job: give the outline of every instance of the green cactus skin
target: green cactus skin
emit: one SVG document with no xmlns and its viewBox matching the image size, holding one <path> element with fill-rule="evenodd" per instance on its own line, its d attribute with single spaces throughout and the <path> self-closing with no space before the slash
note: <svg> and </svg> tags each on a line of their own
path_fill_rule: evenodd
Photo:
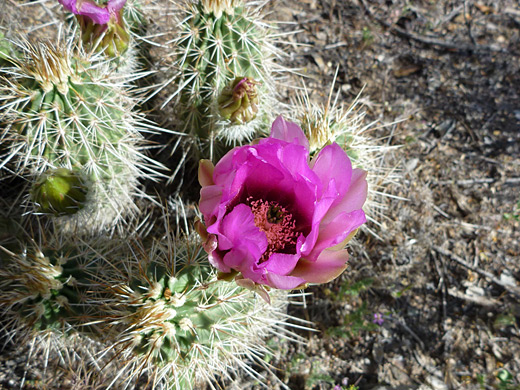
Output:
<svg viewBox="0 0 520 390">
<path fill-rule="evenodd" d="M 179 17 L 177 37 L 173 42 L 175 85 L 176 90 L 167 101 L 173 100 L 174 110 L 181 122 L 181 131 L 192 136 L 203 158 L 211 158 L 213 143 L 221 138 L 227 144 L 237 144 L 251 139 L 257 131 L 263 131 L 268 128 L 270 107 L 275 95 L 275 89 L 273 56 L 278 55 L 271 33 L 262 21 L 257 8 L 241 1 L 215 2 L 211 0 L 202 0 L 197 2 L 187 1 Z M 247 77 L 258 86 L 258 97 L 254 96 L 259 110 L 256 121 L 251 121 L 256 115 L 243 116 L 244 124 L 221 112 L 222 93 L 233 88 L 233 83 Z M 243 100 L 242 104 L 249 104 L 249 101 Z"/>
<path fill-rule="evenodd" d="M 86 316 L 85 305 L 90 284 L 85 253 L 79 252 L 77 248 L 71 246 L 62 248 L 58 250 L 49 248 L 42 251 L 36 245 L 30 245 L 16 254 L 4 249 L 1 256 L 3 265 L 0 269 L 0 307 L 3 313 L 3 318 L 9 318 L 20 328 L 27 328 L 35 332 L 50 330 L 67 332 L 71 330 L 73 325 L 79 325 L 86 322 Z M 95 253 L 91 251 L 90 256 L 96 257 Z"/>
<path fill-rule="evenodd" d="M 6 38 L 4 34 L 0 31 L 0 66 L 5 66 L 9 65 L 9 58 L 11 57 L 13 48 L 12 49 L 12 44 Z"/>
<path fill-rule="evenodd" d="M 88 203 L 80 213 L 81 224 L 93 231 L 112 226 L 126 215 L 138 212 L 132 198 L 137 191 L 138 178 L 145 176 L 151 178 L 159 176 L 156 170 L 161 166 L 143 156 L 139 151 L 142 147 L 142 137 L 138 130 L 148 131 L 151 126 L 139 120 L 139 114 L 133 112 L 135 101 L 128 93 L 126 86 L 114 79 L 116 75 L 110 72 L 110 66 L 102 63 L 92 63 L 78 51 L 70 47 L 56 47 L 48 43 L 33 45 L 25 43 L 24 60 L 16 60 L 14 68 L 5 68 L 6 75 L 0 79 L 0 101 L 3 105 L 0 115 L 0 121 L 6 125 L 0 137 L 0 146 L 5 151 L 0 160 L 0 167 L 5 166 L 17 175 L 37 177 L 50 170 L 65 169 L 88 180 L 89 190 Z"/>
<path fill-rule="evenodd" d="M 105 342 L 122 363 L 123 368 L 119 375 L 125 386 L 131 386 L 143 375 L 152 378 L 157 389 L 190 390 L 203 383 L 210 383 L 215 377 L 228 375 L 228 371 L 247 366 L 242 359 L 248 359 L 265 367 L 265 361 L 261 358 L 270 353 L 263 340 L 264 336 L 283 333 L 287 318 L 284 312 L 287 302 L 286 292 L 273 292 L 271 306 L 253 292 L 237 286 L 234 282 L 218 281 L 216 270 L 207 263 L 207 257 L 196 237 L 191 236 L 183 239 L 170 239 L 165 243 L 156 242 L 148 252 L 134 244 L 133 249 L 137 256 L 113 268 L 125 270 L 125 274 L 113 275 L 103 284 L 111 286 L 106 294 L 98 295 L 98 304 L 104 311 L 102 327 L 106 329 L 107 337 Z M 249 375 L 258 375 L 249 369 Z"/>
<path fill-rule="evenodd" d="M 97 307 L 89 304 L 90 295 L 101 288 L 96 282 L 98 273 L 106 274 L 107 270 L 102 267 L 107 263 L 100 261 L 101 253 L 107 253 L 118 249 L 117 244 L 113 245 L 104 238 L 89 243 L 66 241 L 62 241 L 52 235 L 47 239 L 43 237 L 36 238 L 44 244 L 28 243 L 18 240 L 16 245 L 9 246 L 10 250 L 0 245 L 0 312 L 3 328 L 14 347 L 23 351 L 30 346 L 25 369 L 28 370 L 37 361 L 49 368 L 41 378 L 44 388 L 53 389 L 70 388 L 65 384 L 66 378 L 60 378 L 62 372 L 82 388 L 88 389 L 104 388 L 113 379 L 109 372 L 100 372 L 101 368 L 113 357 L 104 350 L 105 346 L 99 342 L 99 336 L 104 331 L 95 324 L 100 312 Z M 26 239 L 28 232 L 19 235 Z M 104 387 L 95 387 L 103 383 Z"/>
<path fill-rule="evenodd" d="M 285 313 L 288 302 L 286 291 L 272 291 L 270 305 L 252 292 L 229 282 L 218 280 L 216 270 L 208 264 L 206 255 L 196 235 L 175 239 L 170 231 L 161 241 L 111 240 L 102 239 L 76 245 L 68 241 L 42 245 L 28 244 L 13 252 L 4 249 L 0 254 L 0 311 L 13 338 L 34 344 L 49 339 L 49 346 L 42 345 L 44 355 L 52 357 L 88 353 L 92 371 L 103 370 L 100 375 L 108 378 L 107 388 L 139 388 L 140 379 L 153 381 L 155 389 L 190 390 L 241 369 L 259 381 L 263 378 L 245 363 L 251 362 L 265 370 L 270 370 L 263 357 L 272 355 L 263 338 L 270 336 L 300 340 L 286 326 L 288 320 L 296 321 Z M 306 328 L 303 321 L 299 321 L 297 327 Z"/>
<path fill-rule="evenodd" d="M 75 172 L 62 168 L 56 170 L 47 172 L 34 183 L 31 192 L 32 199 L 38 206 L 40 212 L 47 213 L 51 213 L 57 216 L 67 214 L 73 214 L 83 208 L 86 200 L 87 190 L 86 184 Z"/>
</svg>

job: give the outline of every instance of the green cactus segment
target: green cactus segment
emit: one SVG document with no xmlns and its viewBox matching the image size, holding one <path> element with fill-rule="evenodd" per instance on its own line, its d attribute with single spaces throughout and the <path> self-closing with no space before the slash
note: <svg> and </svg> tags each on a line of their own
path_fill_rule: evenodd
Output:
<svg viewBox="0 0 520 390">
<path fill-rule="evenodd" d="M 34 183 L 31 191 L 32 199 L 37 205 L 40 212 L 53 214 L 56 216 L 67 214 L 73 214 L 83 208 L 86 200 L 87 190 L 86 183 L 73 171 L 62 168 L 56 170 L 52 170 L 43 175 Z"/>
<path fill-rule="evenodd" d="M 136 250 L 136 243 L 132 244 L 133 250 L 139 253 L 139 259 L 126 259 L 113 268 L 123 271 L 118 276 L 112 275 L 110 284 L 108 278 L 101 284 L 111 286 L 96 298 L 104 314 L 100 315 L 106 335 L 105 342 L 127 369 L 120 374 L 127 386 L 132 382 L 138 382 L 142 374 L 154 379 L 168 390 L 190 390 L 240 365 L 244 356 L 261 364 L 261 357 L 267 352 L 262 343 L 262 337 L 273 331 L 271 325 L 282 320 L 277 315 L 280 305 L 269 306 L 253 292 L 238 286 L 233 282 L 218 281 L 216 271 L 207 261 L 207 256 L 196 236 L 188 238 L 156 243 L 152 251 Z"/>
<path fill-rule="evenodd" d="M 197 348 L 210 349 L 215 347 L 215 343 L 224 343 L 227 336 L 224 331 L 219 331 L 219 324 L 231 322 L 235 313 L 246 313 L 254 307 L 255 300 L 234 299 L 233 294 L 244 294 L 236 285 L 216 281 L 210 266 L 188 265 L 171 277 L 161 266 L 153 265 L 148 269 L 147 278 L 152 282 L 148 286 L 140 280 L 131 281 L 130 289 L 119 285 L 119 296 L 124 291 L 132 291 L 133 305 L 127 307 L 132 311 L 125 316 L 127 328 L 131 331 L 135 341 L 134 352 L 152 358 L 155 364 L 161 365 L 176 361 L 188 359 L 196 352 Z"/>
<path fill-rule="evenodd" d="M 12 44 L 7 40 L 2 32 L 0 32 L 0 66 L 4 66 L 9 64 L 9 59 L 11 56 L 12 48 Z"/>
<path fill-rule="evenodd" d="M 154 177 L 162 166 L 148 159 L 139 152 L 143 138 L 138 131 L 148 126 L 134 110 L 136 102 L 130 95 L 120 76 L 111 70 L 110 63 L 89 63 L 79 49 L 52 46 L 49 42 L 32 45 L 26 42 L 23 60 L 16 60 L 14 69 L 4 67 L 4 76 L 0 78 L 0 122 L 5 128 L 0 137 L 0 166 L 19 176 L 39 177 L 45 173 L 63 169 L 70 170 L 70 177 L 52 178 L 52 183 L 42 184 L 41 180 L 33 190 L 33 199 L 42 206 L 42 211 L 60 215 L 73 213 L 74 208 L 65 201 L 73 199 L 79 204 L 85 204 L 81 212 L 73 214 L 82 231 L 89 230 L 93 232 L 115 226 L 122 218 L 139 211 L 133 201 L 134 194 L 141 194 L 137 188 L 138 178 L 143 176 Z M 62 200 L 53 200 L 65 187 L 69 181 L 72 193 Z M 75 183 L 72 177 L 81 178 L 89 187 L 89 195 L 85 200 L 82 194 L 84 185 Z"/>
<path fill-rule="evenodd" d="M 219 103 L 223 90 L 234 82 L 236 78 L 249 78 L 263 82 L 271 76 L 266 68 L 266 59 L 270 56 L 266 53 L 265 42 L 268 35 L 247 6 L 236 5 L 231 11 L 225 9 L 216 16 L 214 12 L 205 13 L 204 6 L 199 3 L 195 8 L 190 10 L 187 16 L 180 24 L 180 35 L 176 42 L 177 66 L 181 75 L 177 81 L 178 90 L 176 109 L 180 114 L 184 124 L 184 132 L 194 135 L 201 139 L 206 139 L 214 134 L 216 123 L 219 119 L 228 119 L 233 115 L 225 112 L 223 118 L 219 114 Z"/>
<path fill-rule="evenodd" d="M 78 326 L 85 322 L 85 303 L 89 282 L 89 278 L 85 264 L 77 253 L 77 249 L 49 250 L 42 251 L 32 248 L 28 248 L 18 255 L 9 251 L 6 260 L 6 266 L 0 269 L 0 305 L 3 309 L 4 317 L 16 319 L 20 326 L 27 326 L 36 331 L 50 329 L 61 330 L 71 328 L 66 325 L 74 325 Z"/>
<path fill-rule="evenodd" d="M 128 0 L 123 9 L 123 15 L 124 21 L 128 26 L 129 30 L 139 36 L 143 36 L 146 29 L 148 23 L 143 6 L 142 1 L 138 0 Z"/>
<path fill-rule="evenodd" d="M 111 170 L 122 163 L 111 164 L 115 157 L 112 151 L 120 149 L 118 143 L 126 136 L 126 129 L 120 125 L 125 114 L 124 110 L 111 102 L 117 102 L 117 90 L 95 82 L 96 75 L 83 67 L 80 61 L 76 59 L 68 64 L 64 61 L 55 68 L 56 72 L 45 77 L 37 77 L 37 73 L 21 82 L 20 89 L 30 98 L 29 103 L 20 107 L 22 111 L 19 115 L 26 119 L 15 125 L 15 129 L 24 140 L 31 154 L 39 165 L 50 166 L 62 165 L 76 169 L 97 162 L 98 169 L 92 170 L 92 180 L 101 180 L 112 175 Z"/>
<path fill-rule="evenodd" d="M 356 140 L 354 135 L 347 133 L 343 132 L 336 138 L 335 142 L 342 146 L 342 147 L 352 161 L 354 165 L 359 165 L 361 162 L 361 158 L 359 149 L 355 145 Z"/>
</svg>

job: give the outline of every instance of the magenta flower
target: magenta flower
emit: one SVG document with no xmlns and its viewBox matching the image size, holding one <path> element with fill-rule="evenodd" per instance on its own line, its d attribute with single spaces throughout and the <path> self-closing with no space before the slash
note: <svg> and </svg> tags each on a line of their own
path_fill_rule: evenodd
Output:
<svg viewBox="0 0 520 390">
<path fill-rule="evenodd" d="M 91 0 L 58 0 L 66 9 L 76 15 L 79 15 L 90 19 L 92 23 L 100 25 L 106 25 L 110 20 L 112 14 L 114 18 L 118 18 L 119 11 L 121 10 L 126 2 L 126 0 L 109 0 L 106 6 L 100 6 Z"/>
<path fill-rule="evenodd" d="M 257 144 L 233 148 L 215 166 L 207 160 L 200 161 L 199 178 L 201 185 L 200 209 L 203 215 L 206 228 L 202 233 L 211 264 L 223 273 L 242 273 L 236 280 L 243 285 L 265 285 L 281 289 L 293 289 L 309 283 L 325 283 L 337 277 L 345 270 L 348 254 L 344 247 L 346 243 L 366 220 L 362 207 L 366 199 L 367 192 L 366 171 L 352 168 L 350 160 L 344 151 L 335 143 L 326 146 L 309 162 L 309 143 L 300 127 L 293 123 L 286 121 L 280 116 L 273 123 L 270 137 L 259 140 Z"/>
<path fill-rule="evenodd" d="M 384 323 L 384 319 L 381 313 L 375 313 L 374 316 L 373 323 L 377 324 L 381 326 Z"/>
<path fill-rule="evenodd" d="M 122 11 L 127 0 L 109 0 L 105 5 L 101 6 L 92 0 L 58 0 L 66 9 L 75 15 L 80 25 L 83 43 L 98 44 L 97 48 L 105 50 L 108 55 L 113 57 L 123 52 L 128 47 L 129 37 L 122 15 Z M 97 42 L 101 37 L 101 43 Z"/>
</svg>

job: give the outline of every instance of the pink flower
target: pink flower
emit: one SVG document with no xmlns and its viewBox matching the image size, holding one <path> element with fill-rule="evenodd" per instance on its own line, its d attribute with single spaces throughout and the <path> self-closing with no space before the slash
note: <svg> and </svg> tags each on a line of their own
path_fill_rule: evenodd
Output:
<svg viewBox="0 0 520 390">
<path fill-rule="evenodd" d="M 270 137 L 260 140 L 257 144 L 233 148 L 215 166 L 207 160 L 200 161 L 199 178 L 201 185 L 200 209 L 203 215 L 206 228 L 202 233 L 211 264 L 224 273 L 240 272 L 242 284 L 253 283 L 283 289 L 292 289 L 310 283 L 325 283 L 337 277 L 345 270 L 348 254 L 344 246 L 366 219 L 362 209 L 367 193 L 366 171 L 352 168 L 350 160 L 344 151 L 335 143 L 326 146 L 309 162 L 309 143 L 300 127 L 293 123 L 286 121 L 280 115 L 273 124 Z"/>
<path fill-rule="evenodd" d="M 127 0 L 109 0 L 106 6 L 100 6 L 91 0 L 58 0 L 66 9 L 76 15 L 83 16 L 90 19 L 93 24 L 104 25 L 110 21 L 111 13 L 115 17 L 123 7 Z"/>
</svg>

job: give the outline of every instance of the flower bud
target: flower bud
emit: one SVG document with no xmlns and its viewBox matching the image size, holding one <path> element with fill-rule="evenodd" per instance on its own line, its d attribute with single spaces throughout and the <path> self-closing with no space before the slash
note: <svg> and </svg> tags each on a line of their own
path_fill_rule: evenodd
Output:
<svg viewBox="0 0 520 390">
<path fill-rule="evenodd" d="M 66 9 L 75 14 L 80 26 L 82 43 L 98 51 L 104 51 L 107 56 L 112 57 L 116 57 L 124 53 L 128 47 L 130 36 L 126 25 L 123 18 L 123 10 L 126 0 L 109 0 L 106 5 L 100 6 L 92 0 L 58 0 Z"/>
<path fill-rule="evenodd" d="M 231 84 L 223 90 L 218 100 L 220 111 L 222 117 L 229 120 L 233 123 L 244 123 L 249 122 L 255 118 L 258 111 L 258 106 L 259 101 L 256 86 L 260 84 L 260 83 L 249 77 L 238 77 Z"/>
<path fill-rule="evenodd" d="M 31 190 L 31 195 L 33 200 L 38 206 L 40 211 L 44 213 L 51 213 L 56 216 L 68 214 L 73 214 L 84 207 L 86 199 L 87 189 L 85 184 L 78 174 L 70 170 L 64 168 L 60 168 L 46 173 L 39 178 Z"/>
<path fill-rule="evenodd" d="M 220 18 L 224 12 L 225 13 L 231 15 L 234 13 L 234 8 L 241 2 L 236 0 L 202 0 L 201 3 L 203 9 L 206 14 L 213 13 L 216 18 Z"/>
</svg>

